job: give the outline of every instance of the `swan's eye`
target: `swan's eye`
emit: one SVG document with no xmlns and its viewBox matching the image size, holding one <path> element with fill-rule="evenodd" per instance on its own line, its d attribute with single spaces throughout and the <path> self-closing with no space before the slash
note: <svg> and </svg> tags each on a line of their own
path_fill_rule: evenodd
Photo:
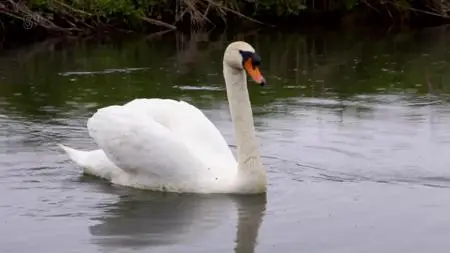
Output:
<svg viewBox="0 0 450 253">
<path fill-rule="evenodd" d="M 253 52 L 239 50 L 240 55 L 241 53 L 242 59 L 242 65 L 244 66 L 247 61 L 251 58 L 252 58 Z"/>
<path fill-rule="evenodd" d="M 244 66 L 249 60 L 250 58 L 253 69 L 254 68 L 260 66 L 261 62 L 261 58 L 256 53 L 252 52 L 239 50 L 240 53 L 242 57 L 242 65 Z"/>
</svg>

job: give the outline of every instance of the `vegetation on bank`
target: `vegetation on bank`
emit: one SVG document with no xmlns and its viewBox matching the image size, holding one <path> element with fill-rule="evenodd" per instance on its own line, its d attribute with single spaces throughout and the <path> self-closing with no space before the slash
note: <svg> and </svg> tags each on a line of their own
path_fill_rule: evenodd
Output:
<svg viewBox="0 0 450 253">
<path fill-rule="evenodd" d="M 114 30 L 127 32 L 154 29 L 178 29 L 208 26 L 219 26 L 249 23 L 264 25 L 273 25 L 283 21 L 294 26 L 327 22 L 334 23 L 359 23 L 369 21 L 407 24 L 411 22 L 421 22 L 425 24 L 434 24 L 448 22 L 449 18 L 450 0 L 0 0 L 0 18 L 1 24 L 4 29 L 10 28 L 26 30 L 36 30 L 46 33 L 54 33 L 75 35 Z"/>
</svg>

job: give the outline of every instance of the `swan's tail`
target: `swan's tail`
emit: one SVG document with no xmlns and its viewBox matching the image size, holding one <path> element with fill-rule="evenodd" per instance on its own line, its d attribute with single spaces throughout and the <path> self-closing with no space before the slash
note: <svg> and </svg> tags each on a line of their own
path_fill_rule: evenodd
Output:
<svg viewBox="0 0 450 253">
<path fill-rule="evenodd" d="M 123 174 L 123 171 L 110 161 L 106 156 L 104 152 L 100 149 L 89 151 L 84 151 L 78 150 L 59 144 L 57 145 L 66 152 L 72 161 L 73 161 L 79 166 L 83 168 L 83 173 L 89 174 L 110 180 L 115 176 Z"/>
<path fill-rule="evenodd" d="M 86 167 L 88 166 L 87 161 L 90 151 L 83 151 L 77 150 L 61 144 L 57 144 L 60 148 L 64 150 L 72 161 L 73 161 L 78 165 L 85 168 Z"/>
</svg>

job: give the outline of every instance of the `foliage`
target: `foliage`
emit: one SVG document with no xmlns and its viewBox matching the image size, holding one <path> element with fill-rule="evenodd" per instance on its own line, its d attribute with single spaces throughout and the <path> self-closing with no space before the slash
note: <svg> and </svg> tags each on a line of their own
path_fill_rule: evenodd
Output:
<svg viewBox="0 0 450 253">
<path fill-rule="evenodd" d="M 281 16 L 294 15 L 298 15 L 299 13 L 307 8 L 305 0 L 299 0 L 295 1 L 291 0 L 264 0 L 255 2 L 257 12 L 269 12 L 276 13 L 276 15 Z"/>
<path fill-rule="evenodd" d="M 383 13 L 392 18 L 396 16 L 403 21 L 411 12 L 447 18 L 447 1 L 435 0 L 303 0 L 31 0 L 27 1 L 11 0 L 1 0 L 0 5 L 0 17 L 6 17 L 23 21 L 32 20 L 35 27 L 44 28 L 48 31 L 72 34 L 77 33 L 90 33 L 101 30 L 120 29 L 130 31 L 145 27 L 149 24 L 168 29 L 177 29 L 178 25 L 187 21 L 195 26 L 216 25 L 220 22 L 225 23 L 232 17 L 259 23 L 255 18 L 259 19 L 279 17 L 298 17 L 308 13 L 340 11 L 348 12 L 361 7 L 379 13 Z"/>
</svg>

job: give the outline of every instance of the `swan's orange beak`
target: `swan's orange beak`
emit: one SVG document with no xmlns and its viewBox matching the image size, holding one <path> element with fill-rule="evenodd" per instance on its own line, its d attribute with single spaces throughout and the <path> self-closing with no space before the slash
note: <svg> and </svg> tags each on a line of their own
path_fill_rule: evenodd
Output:
<svg viewBox="0 0 450 253">
<path fill-rule="evenodd" d="M 254 65 L 252 57 L 250 57 L 245 61 L 244 66 L 244 67 L 249 75 L 251 76 L 254 81 L 262 86 L 263 86 L 267 83 L 266 82 L 259 69 L 259 67 Z"/>
</svg>

